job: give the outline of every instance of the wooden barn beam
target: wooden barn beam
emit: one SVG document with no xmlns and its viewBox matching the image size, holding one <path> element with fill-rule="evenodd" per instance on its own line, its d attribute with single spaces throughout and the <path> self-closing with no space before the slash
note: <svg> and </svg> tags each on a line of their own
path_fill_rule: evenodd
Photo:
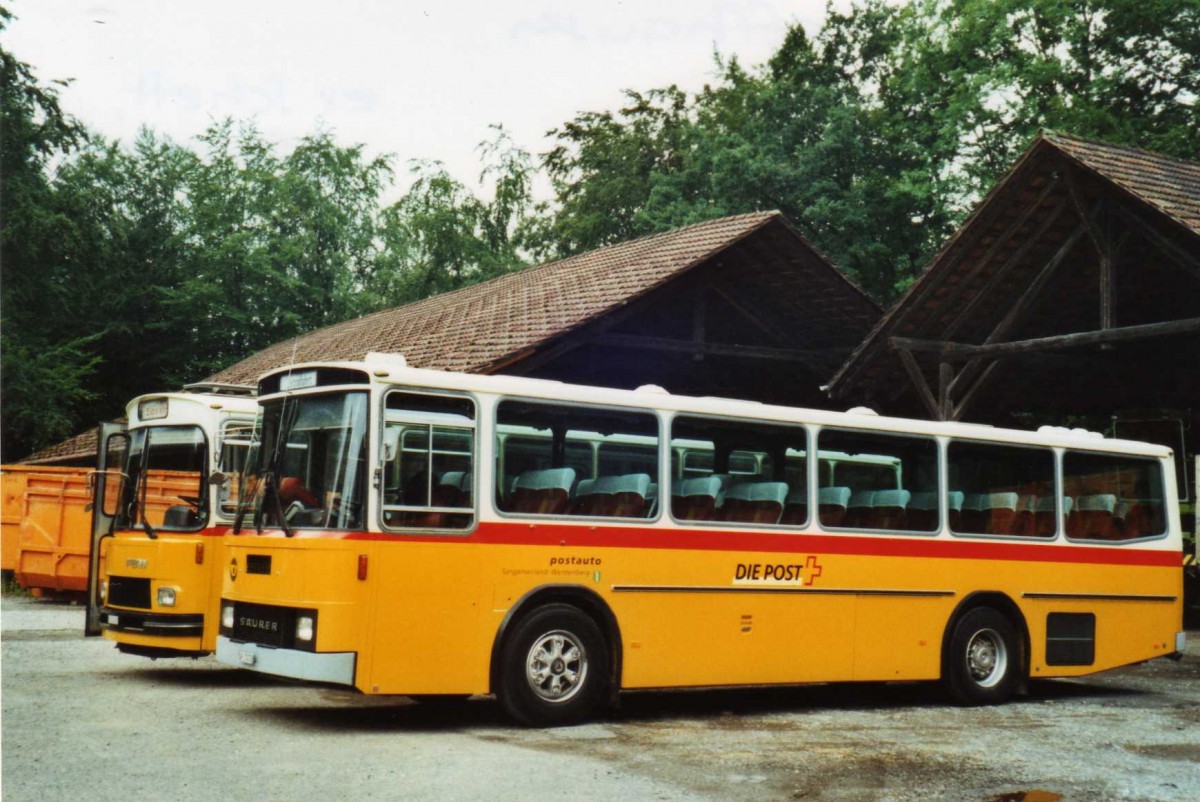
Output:
<svg viewBox="0 0 1200 802">
<path fill-rule="evenodd" d="M 704 355 L 720 356 L 802 363 L 811 369 L 813 360 L 825 356 L 825 352 L 817 351 L 728 344 L 708 342 L 700 343 L 690 340 L 605 333 L 586 338 L 591 343 L 608 346 Z"/>
<path fill-rule="evenodd" d="M 982 388 L 986 385 L 999 364 L 999 360 L 992 360 L 978 377 L 973 382 L 957 404 L 953 405 L 952 411 L 948 419 L 954 421 L 960 421 L 968 407 Z M 960 377 L 966 372 L 960 372 Z"/>
<path fill-rule="evenodd" d="M 785 331 L 781 330 L 774 324 L 769 315 L 763 315 L 762 310 L 754 311 L 747 309 L 743 303 L 720 285 L 714 284 L 712 289 L 714 293 L 733 308 L 744 319 L 771 339 L 790 347 L 797 342 Z"/>
<path fill-rule="evenodd" d="M 1085 228 L 1099 256 L 1103 258 L 1108 248 L 1106 237 L 1097 225 L 1094 218 L 1101 202 L 1099 200 L 1090 215 L 1085 208 L 1082 192 L 1079 186 L 1078 168 L 1070 165 L 1065 172 L 1065 183 L 1072 202 L 1076 209 L 1080 222 Z"/>
<path fill-rule="evenodd" d="M 1116 211 L 1119 216 L 1130 223 L 1142 233 L 1170 259 L 1191 272 L 1200 279 L 1200 257 L 1192 254 L 1167 238 L 1139 215 L 1121 205 L 1116 205 Z"/>
<path fill-rule="evenodd" d="M 938 403 L 941 420 L 952 420 L 954 406 L 950 396 L 949 389 L 954 378 L 954 369 L 948 361 L 940 361 L 939 366 L 939 386 Z"/>
<path fill-rule="evenodd" d="M 978 345 L 945 341 L 924 340 L 912 338 L 893 337 L 889 340 L 893 347 L 903 352 L 917 351 L 933 353 L 946 360 L 963 360 L 978 356 L 998 356 L 1068 348 L 1086 345 L 1114 343 L 1191 333 L 1200 332 L 1200 317 L 1163 322 L 1059 335 L 1016 341 Z"/>
<path fill-rule="evenodd" d="M 991 292 L 999 282 L 1003 280 L 1013 267 L 1021 261 L 1032 247 L 1038 243 L 1045 234 L 1058 220 L 1061 215 L 1069 206 L 1069 202 L 1065 200 L 1051 211 L 1038 227 L 1006 260 L 993 274 L 984 285 L 953 319 L 945 330 L 945 336 L 952 337 L 964 321 L 972 318 L 980 305 L 988 300 Z"/>
<path fill-rule="evenodd" d="M 1057 181 L 1049 180 L 1035 200 L 1026 206 L 1014 221 L 1003 228 L 985 252 L 974 264 L 946 296 L 939 300 L 939 304 L 952 306 L 972 282 L 992 259 L 1001 246 L 1012 238 L 1026 223 L 1033 214 L 1057 186 Z M 965 253 L 962 261 L 968 261 Z"/>
<path fill-rule="evenodd" d="M 896 350 L 902 364 L 918 393 L 920 399 L 933 420 L 945 420 L 942 416 L 942 410 L 934 396 L 932 391 L 911 351 L 899 346 Z"/>
<path fill-rule="evenodd" d="M 1051 257 L 1019 299 L 1014 304 L 985 341 L 985 343 L 992 343 L 1004 336 L 1041 297 L 1041 292 L 1085 232 L 1081 223 Z M 954 383 L 966 385 L 972 380 L 980 362 L 972 361 L 967 364 L 956 379 Z M 895 342 L 890 342 L 891 347 L 896 347 Z M 899 387 L 893 397 L 899 393 Z"/>
</svg>

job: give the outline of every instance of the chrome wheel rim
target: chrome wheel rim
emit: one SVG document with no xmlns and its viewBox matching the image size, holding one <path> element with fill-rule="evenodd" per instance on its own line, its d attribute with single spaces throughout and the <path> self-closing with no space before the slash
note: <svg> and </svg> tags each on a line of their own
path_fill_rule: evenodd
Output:
<svg viewBox="0 0 1200 802">
<path fill-rule="evenodd" d="M 973 682 L 982 687 L 992 687 L 999 683 L 1006 674 L 1008 655 L 1004 640 L 994 629 L 983 629 L 973 635 L 967 645 L 966 654 L 967 669 Z"/>
<path fill-rule="evenodd" d="M 580 693 L 587 676 L 588 664 L 586 651 L 575 634 L 562 630 L 556 630 L 545 634 L 536 639 L 528 652 L 526 662 L 526 679 L 531 689 L 540 699 L 553 703 L 564 703 Z"/>
</svg>

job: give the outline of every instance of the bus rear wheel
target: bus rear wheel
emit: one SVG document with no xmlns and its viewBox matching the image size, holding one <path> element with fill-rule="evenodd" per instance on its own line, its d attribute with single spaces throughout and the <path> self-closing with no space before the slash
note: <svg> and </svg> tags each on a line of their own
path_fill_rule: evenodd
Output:
<svg viewBox="0 0 1200 802">
<path fill-rule="evenodd" d="M 556 726 L 575 723 L 587 717 L 603 698 L 608 675 L 609 653 L 607 642 L 595 622 L 576 608 L 565 604 L 552 604 L 538 609 L 520 621 L 504 646 L 501 665 L 500 700 L 506 711 L 521 723 L 534 726 Z"/>
<path fill-rule="evenodd" d="M 955 701 L 968 705 L 989 705 L 1003 702 L 1014 696 L 1020 681 L 1022 661 L 1020 650 L 1020 639 L 1015 627 L 1007 617 L 993 608 L 981 607 L 966 612 L 954 625 L 945 657 L 943 677 L 950 694 Z"/>
</svg>

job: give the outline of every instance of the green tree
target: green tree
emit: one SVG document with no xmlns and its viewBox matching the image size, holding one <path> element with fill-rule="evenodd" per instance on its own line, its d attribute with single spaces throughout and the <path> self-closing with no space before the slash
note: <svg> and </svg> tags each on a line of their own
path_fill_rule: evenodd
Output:
<svg viewBox="0 0 1200 802">
<path fill-rule="evenodd" d="M 1191 160 L 1200 157 L 1200 0 L 924 0 L 916 9 L 907 37 L 901 71 L 895 76 L 893 107 L 897 115 L 904 106 L 927 108 L 925 126 L 941 130 L 938 156 L 944 168 L 962 174 L 964 205 L 980 197 L 1011 164 L 1040 128 L 1049 128 L 1140 147 Z"/>
<path fill-rule="evenodd" d="M 542 236 L 541 252 L 568 255 L 623 241 L 646 233 L 646 224 L 637 219 L 651 193 L 655 177 L 678 169 L 690 125 L 688 96 L 674 86 L 642 92 L 626 90 L 627 105 L 617 112 L 584 112 L 550 132 L 559 142 L 541 160 L 554 188 L 558 209 Z"/>
<path fill-rule="evenodd" d="M 68 318 L 69 280 L 56 263 L 61 254 L 60 231 L 65 220 L 55 204 L 47 167 L 79 145 L 86 137 L 83 127 L 59 107 L 58 92 L 64 82 L 41 83 L 28 65 L 0 47 L 0 329 L 0 385 L 3 389 L 0 459 L 8 461 L 72 432 L 91 396 L 85 384 L 96 366 L 86 338 L 63 336 L 57 326 Z M 0 31 L 13 19 L 6 9 L 0 7 Z"/>
<path fill-rule="evenodd" d="M 480 144 L 481 164 L 480 184 L 491 183 L 491 200 L 479 197 L 436 161 L 414 161 L 409 168 L 414 180 L 402 198 L 384 211 L 381 232 L 383 248 L 370 292 L 381 307 L 412 302 L 491 278 L 526 265 L 528 249 L 533 246 L 539 208 L 532 199 L 533 163 L 530 155 L 515 145 L 502 127 L 496 126 L 492 138 Z"/>
</svg>

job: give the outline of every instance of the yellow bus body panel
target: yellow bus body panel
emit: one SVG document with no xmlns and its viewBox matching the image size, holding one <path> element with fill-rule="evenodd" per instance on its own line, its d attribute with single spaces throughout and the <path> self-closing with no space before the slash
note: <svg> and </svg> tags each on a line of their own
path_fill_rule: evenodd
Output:
<svg viewBox="0 0 1200 802">
<path fill-rule="evenodd" d="M 118 614 L 124 610 L 134 614 L 177 615 L 204 615 L 203 633 L 200 637 L 147 634 L 106 628 L 101 632 L 105 638 L 118 643 L 188 652 L 214 652 L 217 633 L 221 581 L 220 569 L 224 561 L 224 539 L 210 530 L 196 533 L 160 533 L 153 541 L 142 531 L 119 531 L 105 541 L 104 575 L 149 579 L 151 608 L 122 607 L 106 601 L 105 606 Z M 158 605 L 158 588 L 170 586 L 176 589 L 176 604 L 170 608 Z M 203 547 L 202 564 L 196 561 L 198 545 Z"/>
<path fill-rule="evenodd" d="M 940 677 L 943 641 L 955 609 L 973 592 L 1001 593 L 1021 610 L 1029 637 L 1027 657 L 1030 677 L 1080 676 L 1172 653 L 1182 623 L 1181 578 L 1179 567 L 1070 562 L 1073 546 L 1030 543 L 1014 544 L 1034 559 L 981 557 L 713 549 L 565 546 L 576 527 L 562 527 L 562 545 L 481 543 L 465 538 L 361 537 L 229 538 L 229 557 L 240 565 L 235 580 L 225 574 L 222 596 L 248 602 L 309 608 L 318 611 L 316 652 L 356 652 L 355 686 L 369 694 L 489 693 L 492 653 L 506 616 L 528 593 L 554 585 L 594 594 L 610 608 L 620 631 L 622 689 L 873 680 L 931 680 Z M 1046 615 L 1051 612 L 1090 613 L 1096 616 L 1095 660 L 1088 666 L 1050 666 L 1046 660 Z M 791 582 L 737 579 L 757 566 L 794 567 Z M 847 535 L 851 553 L 883 549 L 897 539 Z M 273 561 L 270 575 L 245 574 L 246 555 L 269 554 Z M 905 540 L 914 551 L 962 546 L 963 540 Z M 1037 594 L 1079 594 L 1089 598 L 1039 598 Z M 367 578 L 358 579 L 359 557 L 366 558 Z M 1038 549 L 1054 549 L 1054 561 L 1039 558 Z M 1120 559 L 1124 549 L 1112 547 L 1112 560 Z M 996 546 L 981 543 L 980 554 Z"/>
</svg>

